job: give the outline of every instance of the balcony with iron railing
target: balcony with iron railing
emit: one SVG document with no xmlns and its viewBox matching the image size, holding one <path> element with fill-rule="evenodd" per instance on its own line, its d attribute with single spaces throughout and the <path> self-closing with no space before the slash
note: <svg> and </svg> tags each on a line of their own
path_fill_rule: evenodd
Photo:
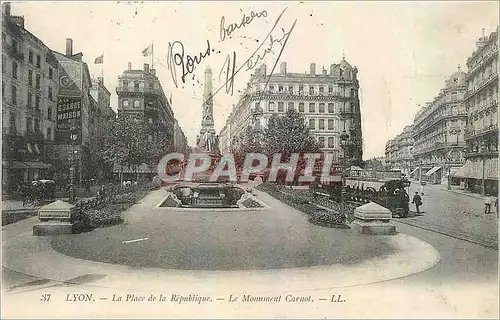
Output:
<svg viewBox="0 0 500 320">
<path fill-rule="evenodd" d="M 444 113 L 437 116 L 428 122 L 430 123 L 417 129 L 419 127 L 416 125 L 413 133 L 413 137 L 417 137 L 428 129 L 440 122 L 442 121 L 451 119 L 456 118 L 463 118 L 467 117 L 467 113 L 465 112 L 461 112 L 452 114 L 448 113 Z"/>
<path fill-rule="evenodd" d="M 467 130 L 466 131 L 464 136 L 466 140 L 467 140 L 479 137 L 490 133 L 497 132 L 498 132 L 498 124 L 493 124 L 486 127 L 477 129 Z"/>
<path fill-rule="evenodd" d="M 494 81 L 498 79 L 498 72 L 493 72 L 487 77 L 489 78 L 484 79 L 479 83 L 471 90 L 466 92 L 464 99 L 464 101 L 468 100 L 478 92 L 482 90 L 485 87 Z"/>
<path fill-rule="evenodd" d="M 475 116 L 484 111 L 490 109 L 498 108 L 498 102 L 495 98 L 495 100 L 487 101 L 476 106 L 475 107 L 477 108 L 472 109 L 470 116 Z"/>
</svg>

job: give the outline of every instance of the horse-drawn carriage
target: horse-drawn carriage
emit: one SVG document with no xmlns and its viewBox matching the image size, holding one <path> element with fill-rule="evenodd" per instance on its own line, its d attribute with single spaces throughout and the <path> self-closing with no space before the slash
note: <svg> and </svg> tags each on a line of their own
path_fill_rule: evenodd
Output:
<svg viewBox="0 0 500 320">
<path fill-rule="evenodd" d="M 382 181 L 378 181 L 358 179 L 351 179 L 347 178 L 344 183 L 340 183 L 333 185 L 322 185 L 321 193 L 328 193 L 331 200 L 338 202 L 347 201 L 361 204 L 371 202 L 379 204 L 389 209 L 392 213 L 401 217 L 407 217 L 409 213 L 409 204 L 410 198 L 405 188 L 409 187 L 410 181 L 403 179 L 397 179 Z M 319 183 L 316 183 L 311 189 L 313 193 L 318 192 Z"/>
</svg>

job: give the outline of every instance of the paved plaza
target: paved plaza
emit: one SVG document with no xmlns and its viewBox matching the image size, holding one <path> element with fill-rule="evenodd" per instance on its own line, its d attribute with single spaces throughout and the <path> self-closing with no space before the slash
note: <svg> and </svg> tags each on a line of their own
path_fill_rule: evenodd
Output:
<svg viewBox="0 0 500 320">
<path fill-rule="evenodd" d="M 31 218 L 3 227 L 4 300 L 12 307 L 32 302 L 38 316 L 54 311 L 39 301 L 41 293 L 51 293 L 63 305 L 67 293 L 90 292 L 103 301 L 112 299 L 112 294 L 129 294 L 170 293 L 207 295 L 214 299 L 212 304 L 186 305 L 160 310 L 161 306 L 150 306 L 141 313 L 131 305 L 106 305 L 111 316 L 161 314 L 166 316 L 215 317 L 269 316 L 280 317 L 307 316 L 311 317 L 326 316 L 386 317 L 433 316 L 454 317 L 468 315 L 472 317 L 498 315 L 498 309 L 491 309 L 498 296 L 492 295 L 498 279 L 497 251 L 480 245 L 397 222 L 398 236 L 356 236 L 348 229 L 323 228 L 306 222 L 308 216 L 257 190 L 257 197 L 270 207 L 264 210 L 244 211 L 203 211 L 155 207 L 167 194 L 163 189 L 151 193 L 125 213 L 123 224 L 76 235 L 52 237 L 33 237 L 30 231 L 37 218 Z M 272 311 L 257 304 L 228 304 L 229 295 L 269 295 L 283 293 L 314 297 L 315 303 L 289 306 Z M 61 309 L 60 316 L 91 315 L 100 307 L 98 302 Z M 335 292 L 351 298 L 349 306 L 323 302 Z M 431 194 L 424 201 L 424 215 L 410 219 L 422 218 L 431 214 Z M 15 309 L 18 316 L 33 316 L 34 308 Z M 437 216 L 450 214 L 436 211 Z"/>
</svg>

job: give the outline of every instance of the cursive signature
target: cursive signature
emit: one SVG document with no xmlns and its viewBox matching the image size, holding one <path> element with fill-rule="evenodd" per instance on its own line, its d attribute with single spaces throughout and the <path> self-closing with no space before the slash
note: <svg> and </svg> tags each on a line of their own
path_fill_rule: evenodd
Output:
<svg viewBox="0 0 500 320">
<path fill-rule="evenodd" d="M 176 41 L 172 43 L 169 43 L 168 48 L 167 58 L 168 68 L 171 72 L 172 79 L 176 87 L 178 87 L 177 73 L 176 66 L 181 67 L 182 74 L 181 79 L 182 82 L 185 83 L 185 77 L 193 72 L 198 64 L 202 61 L 202 59 L 210 55 L 210 43 L 207 39 L 207 49 L 204 53 L 200 53 L 199 56 L 191 56 L 187 53 L 185 57 L 185 51 L 184 46 L 181 41 Z"/>
<path fill-rule="evenodd" d="M 238 68 L 236 68 L 236 53 L 233 51 L 232 57 L 230 54 L 227 55 L 221 71 L 219 75 L 219 80 L 224 73 L 226 78 L 222 87 L 217 90 L 214 94 L 224 88 L 227 93 L 233 95 L 234 80 L 237 73 L 241 71 L 242 68 L 246 66 L 246 71 L 253 69 L 259 61 L 263 60 L 267 53 L 273 52 L 273 49 L 277 43 L 282 45 L 275 63 L 269 75 L 268 80 L 266 83 L 266 88 L 267 86 L 268 82 L 276 67 L 291 34 L 296 24 L 297 20 L 296 19 L 288 31 L 282 28 L 283 35 L 279 38 L 274 38 L 272 34 L 286 9 L 279 15 L 270 31 L 261 43 L 248 59 Z M 265 49 L 262 52 L 260 51 L 266 45 Z"/>
<path fill-rule="evenodd" d="M 263 11 L 256 13 L 253 11 L 250 12 L 250 16 L 248 16 L 244 14 L 240 23 L 240 24 L 233 23 L 228 25 L 228 27 L 225 26 L 225 17 L 223 16 L 221 17 L 220 28 L 220 37 L 221 41 L 223 41 L 228 37 L 236 30 L 246 26 L 250 24 L 254 19 L 255 18 L 267 17 L 267 12 L 268 11 L 264 10 Z"/>
</svg>

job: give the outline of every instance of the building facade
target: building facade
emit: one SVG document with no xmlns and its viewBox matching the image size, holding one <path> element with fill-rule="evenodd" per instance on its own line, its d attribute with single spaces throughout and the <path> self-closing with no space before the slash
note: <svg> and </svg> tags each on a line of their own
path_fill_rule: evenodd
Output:
<svg viewBox="0 0 500 320">
<path fill-rule="evenodd" d="M 310 129 L 310 132 L 323 147 L 323 151 L 334 153 L 334 161 L 339 162 L 343 153 L 340 140 L 340 136 L 344 130 L 350 137 L 350 153 L 349 157 L 354 164 L 362 161 L 362 142 L 360 106 L 358 94 L 359 90 L 359 83 L 357 77 L 358 71 L 344 59 L 338 64 L 331 64 L 329 72 L 323 68 L 320 73 L 316 73 L 316 63 L 311 63 L 309 73 L 291 73 L 287 71 L 286 62 L 280 64 L 280 73 L 266 74 L 266 65 L 262 65 L 252 77 L 244 93 L 228 118 L 224 129 L 220 135 L 220 141 L 226 141 L 223 148 L 227 150 L 227 143 L 229 139 L 231 148 L 238 143 L 239 138 L 249 127 L 257 134 L 261 133 L 268 123 L 270 117 L 274 114 L 284 115 L 288 109 L 294 109 L 303 114 Z"/>
<path fill-rule="evenodd" d="M 143 70 L 132 70 L 130 62 L 127 69 L 118 78 L 119 84 L 116 90 L 118 97 L 118 117 L 125 116 L 131 116 L 141 119 L 157 132 L 167 135 L 171 143 L 168 147 L 174 148 L 174 139 L 175 117 L 171 106 L 171 102 L 167 98 L 159 80 L 156 76 L 156 69 L 149 69 L 149 64 L 144 64 Z"/>
<path fill-rule="evenodd" d="M 471 191 L 497 195 L 498 189 L 498 30 L 487 36 L 483 35 L 477 42 L 477 49 L 467 60 L 468 73 L 466 78 L 467 86 L 467 92 L 465 98 L 468 118 L 466 130 L 467 160 L 461 173 L 466 179 L 466 187 Z"/>
<path fill-rule="evenodd" d="M 93 110 L 97 102 L 93 100 L 90 91 L 92 83 L 87 63 L 83 61 L 83 56 L 82 52 L 73 54 L 73 40 L 67 37 L 65 54 L 52 51 L 59 64 L 59 87 L 56 112 L 57 120 L 55 152 L 55 166 L 57 175 L 56 180 L 64 185 L 70 183 L 73 177 L 75 184 L 87 183 L 94 175 L 94 166 L 92 162 L 90 149 L 93 142 Z"/>
<path fill-rule="evenodd" d="M 144 64 L 143 69 L 133 70 L 130 62 L 127 69 L 118 78 L 119 85 L 115 88 L 118 98 L 118 117 L 130 117 L 138 119 L 146 123 L 151 133 L 155 133 L 163 141 L 167 141 L 167 145 L 164 146 L 166 150 L 184 152 L 189 149 L 185 135 L 175 118 L 172 106 L 172 100 L 167 99 L 164 91 L 154 69 L 150 69 L 149 64 Z M 145 162 L 140 168 L 140 172 L 148 176 L 156 174 L 156 168 L 150 168 Z M 114 173 L 121 173 L 130 174 L 135 173 L 135 169 L 131 168 L 121 168 L 115 164 Z"/>
<path fill-rule="evenodd" d="M 417 112 L 414 119 L 412 135 L 414 141 L 413 152 L 413 167 L 412 174 L 420 179 L 437 184 L 446 184 L 465 161 L 465 144 L 464 137 L 467 114 L 464 102 L 464 97 L 466 90 L 466 75 L 460 68 L 445 82 L 445 86 L 436 97 Z"/>
<path fill-rule="evenodd" d="M 2 164 L 3 176 L 2 181 L 4 190 L 8 192 L 16 189 L 19 183 L 39 179 L 47 179 L 53 177 L 54 147 L 56 120 L 56 109 L 59 79 L 58 62 L 48 47 L 40 39 L 24 28 L 24 17 L 11 15 L 11 3 L 4 3 L 2 7 L 2 115 L 3 153 Z"/>
<path fill-rule="evenodd" d="M 91 128 L 90 133 L 90 154 L 91 162 L 94 164 L 95 168 L 91 175 L 91 179 L 98 181 L 103 180 L 108 180 L 112 178 L 112 166 L 106 163 L 99 154 L 104 142 L 104 138 L 107 133 L 107 130 L 116 118 L 116 112 L 110 107 L 110 102 L 111 92 L 104 86 L 104 77 L 100 77 L 91 79 L 90 98 L 90 124 Z"/>
<path fill-rule="evenodd" d="M 401 170 L 401 173 L 409 177 L 412 171 L 412 164 L 413 136 L 412 138 L 413 125 L 404 127 L 403 132 L 394 138 L 390 140 L 386 143 L 385 152 L 388 169 Z"/>
<path fill-rule="evenodd" d="M 189 153 L 189 148 L 186 136 L 185 135 L 177 120 L 175 120 L 174 129 L 174 150 L 177 152 L 182 153 L 184 154 Z"/>
</svg>

